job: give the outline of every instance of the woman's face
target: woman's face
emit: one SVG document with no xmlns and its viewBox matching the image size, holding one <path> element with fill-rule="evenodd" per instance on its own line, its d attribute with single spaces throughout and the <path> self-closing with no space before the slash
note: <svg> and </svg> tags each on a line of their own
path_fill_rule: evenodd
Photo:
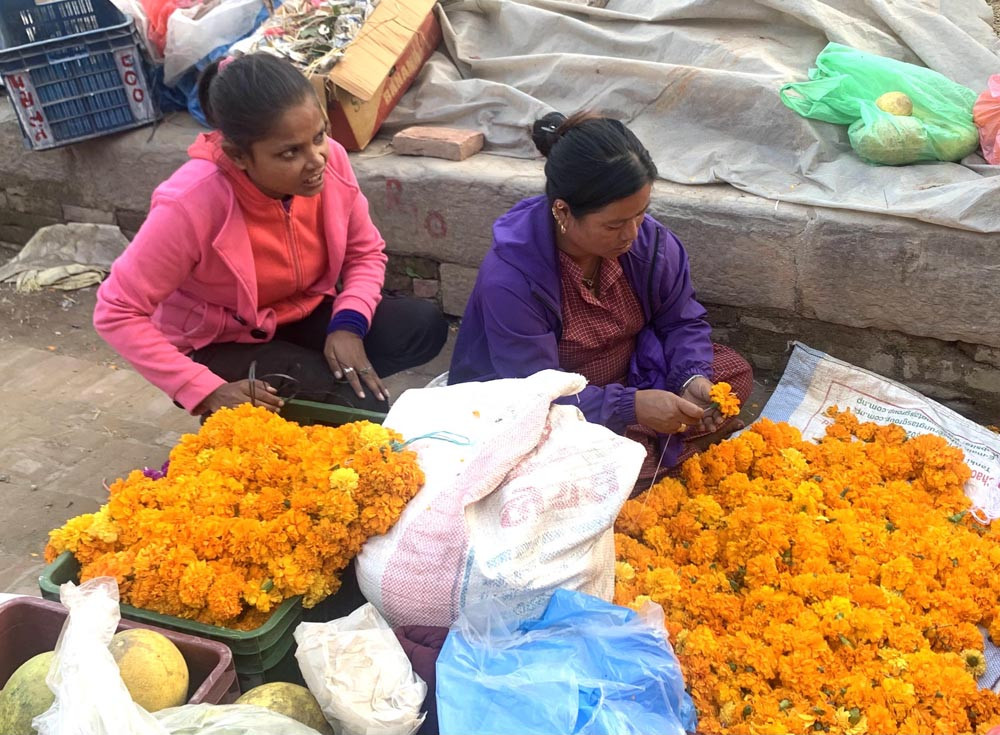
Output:
<svg viewBox="0 0 1000 735">
<path fill-rule="evenodd" d="M 272 198 L 282 199 L 292 195 L 309 197 L 320 193 L 324 183 L 324 173 L 329 151 L 326 135 L 326 122 L 314 96 L 309 95 L 301 103 L 288 109 L 281 117 L 268 137 L 253 143 L 249 154 L 241 151 L 228 152 L 231 158 L 263 193 Z"/>
<path fill-rule="evenodd" d="M 639 228 L 650 203 L 652 185 L 650 182 L 628 197 L 612 202 L 601 209 L 577 218 L 573 216 L 567 203 L 558 198 L 553 205 L 558 231 L 560 225 L 565 225 L 566 233 L 560 233 L 560 245 L 571 254 L 583 254 L 607 258 L 616 258 L 628 252 L 637 237 Z"/>
</svg>

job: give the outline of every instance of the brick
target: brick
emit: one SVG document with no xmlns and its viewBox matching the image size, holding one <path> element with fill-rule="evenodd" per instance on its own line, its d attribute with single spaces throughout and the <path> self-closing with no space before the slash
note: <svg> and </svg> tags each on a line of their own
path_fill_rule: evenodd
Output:
<svg viewBox="0 0 1000 735">
<path fill-rule="evenodd" d="M 427 156 L 455 161 L 461 161 L 473 155 L 483 148 L 484 136 L 481 132 L 469 130 L 438 127 L 424 127 L 418 126 L 405 129 L 394 136 L 392 144 L 396 153 L 403 155 Z"/>
<path fill-rule="evenodd" d="M 440 267 L 442 296 L 444 312 L 449 315 L 460 316 L 464 313 L 465 307 L 474 285 L 478 273 L 477 269 L 449 263 L 442 263 Z"/>
<path fill-rule="evenodd" d="M 22 245 L 14 243 L 0 241 L 0 263 L 5 262 L 12 258 L 19 253 L 22 248 Z"/>
<path fill-rule="evenodd" d="M 22 213 L 10 212 L 0 212 L 0 241 L 24 245 L 43 227 L 61 223 L 58 220 Z"/>
<path fill-rule="evenodd" d="M 418 298 L 432 299 L 437 297 L 440 289 L 440 284 L 438 280 L 434 279 L 413 279 L 413 295 Z"/>
<path fill-rule="evenodd" d="M 969 373 L 965 381 L 967 385 L 977 391 L 988 393 L 1000 393 L 1000 370 L 992 369 L 985 369 L 977 368 Z"/>
<path fill-rule="evenodd" d="M 142 211 L 124 210 L 116 210 L 115 215 L 118 226 L 126 236 L 131 239 L 138 231 L 146 218 L 147 213 Z"/>
<path fill-rule="evenodd" d="M 55 200 L 42 197 L 35 191 L 31 191 L 27 188 L 18 186 L 6 188 L 6 209 L 21 213 L 50 217 L 60 221 L 63 216 L 62 204 Z"/>
<path fill-rule="evenodd" d="M 875 373 L 884 376 L 890 376 L 896 373 L 896 362 L 894 356 L 884 353 L 873 353 L 863 364 L 863 366 Z"/>
<path fill-rule="evenodd" d="M 403 292 L 408 293 L 412 292 L 412 279 L 404 274 L 397 273 L 387 269 L 383 286 L 385 290 L 392 292 Z"/>
<path fill-rule="evenodd" d="M 63 214 L 63 219 L 68 223 L 84 223 L 105 224 L 109 225 L 116 224 L 116 215 L 112 212 L 97 209 L 66 204 L 62 206 Z"/>
<path fill-rule="evenodd" d="M 388 256 L 387 270 L 411 278 L 438 279 L 438 262 L 425 257 L 400 255 L 390 252 Z"/>
</svg>

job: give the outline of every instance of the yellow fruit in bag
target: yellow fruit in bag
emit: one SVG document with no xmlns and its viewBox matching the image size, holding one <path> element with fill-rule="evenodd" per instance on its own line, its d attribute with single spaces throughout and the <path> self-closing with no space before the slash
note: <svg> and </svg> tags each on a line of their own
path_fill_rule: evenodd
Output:
<svg viewBox="0 0 1000 735">
<path fill-rule="evenodd" d="M 876 106 L 880 109 L 893 115 L 900 116 L 910 116 L 913 112 L 913 104 L 911 99 L 905 93 L 893 91 L 882 94 L 876 101 Z"/>
<path fill-rule="evenodd" d="M 54 701 L 54 696 L 45 682 L 54 656 L 54 652 L 46 652 L 35 656 L 20 666 L 11 676 L 0 695 L 0 732 L 4 735 L 32 735 L 36 732 L 31 723 L 33 718 L 49 709 Z"/>
<path fill-rule="evenodd" d="M 147 629 L 135 628 L 119 632 L 112 639 L 109 648 L 119 668 L 124 683 L 134 701 L 149 712 L 182 705 L 187 701 L 189 682 L 189 673 L 185 659 L 175 645 L 162 634 Z"/>
<path fill-rule="evenodd" d="M 861 157 L 873 162 L 888 165 L 902 165 L 935 158 L 924 123 L 914 117 L 892 116 L 881 116 L 868 123 L 860 120 L 849 127 L 849 136 L 852 147 Z"/>
<path fill-rule="evenodd" d="M 322 735 L 333 735 L 333 730 L 327 721 L 316 699 L 307 688 L 295 684 L 282 682 L 274 682 L 261 685 L 243 694 L 236 700 L 236 704 L 258 705 L 298 721 L 312 728 Z"/>
</svg>

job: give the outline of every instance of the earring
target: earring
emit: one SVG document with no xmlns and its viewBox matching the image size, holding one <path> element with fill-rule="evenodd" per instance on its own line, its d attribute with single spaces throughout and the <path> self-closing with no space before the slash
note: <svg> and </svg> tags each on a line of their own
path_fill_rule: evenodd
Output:
<svg viewBox="0 0 1000 735">
<path fill-rule="evenodd" d="M 562 234 L 565 234 L 567 230 L 565 224 L 559 220 L 557 210 L 554 206 L 552 209 L 552 214 L 554 218 L 557 223 Z"/>
</svg>

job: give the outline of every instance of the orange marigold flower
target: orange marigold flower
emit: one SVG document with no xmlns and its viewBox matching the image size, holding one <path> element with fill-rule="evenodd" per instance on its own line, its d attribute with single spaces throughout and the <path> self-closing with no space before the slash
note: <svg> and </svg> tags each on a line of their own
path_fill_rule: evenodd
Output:
<svg viewBox="0 0 1000 735">
<path fill-rule="evenodd" d="M 710 399 L 718 408 L 721 414 L 725 417 L 730 417 L 738 415 L 740 410 L 740 402 L 738 396 L 732 392 L 732 386 L 725 382 L 719 382 L 714 384 L 710 390 L 709 395 Z"/>
<path fill-rule="evenodd" d="M 184 435 L 171 453 L 167 476 L 154 480 L 137 471 L 111 485 L 108 503 L 96 513 L 79 516 L 51 532 L 45 555 L 50 561 L 63 551 L 71 551 L 81 564 L 81 580 L 107 574 L 118 579 L 123 602 L 162 613 L 244 630 L 259 626 L 277 605 L 289 597 L 302 596 L 305 607 L 313 606 L 340 587 L 339 575 L 371 535 L 388 531 L 424 481 L 413 451 L 397 451 L 398 433 L 367 421 L 336 427 L 298 425 L 264 409 L 246 405 L 213 413 L 197 434 Z"/>
<path fill-rule="evenodd" d="M 795 427 L 761 420 L 738 438 L 716 445 L 684 463 L 678 480 L 664 481 L 624 507 L 618 522 L 615 601 L 637 609 L 649 597 L 659 603 L 699 716 L 699 731 L 725 733 L 842 733 L 983 732 L 1000 721 L 1000 697 L 990 691 L 978 691 L 975 678 L 983 669 L 981 625 L 1000 644 L 1000 529 L 980 527 L 968 513 L 970 503 L 962 487 L 971 474 L 960 451 L 938 437 L 908 437 L 901 427 L 859 422 L 853 414 L 832 409 L 825 438 L 805 443 Z"/>
</svg>

